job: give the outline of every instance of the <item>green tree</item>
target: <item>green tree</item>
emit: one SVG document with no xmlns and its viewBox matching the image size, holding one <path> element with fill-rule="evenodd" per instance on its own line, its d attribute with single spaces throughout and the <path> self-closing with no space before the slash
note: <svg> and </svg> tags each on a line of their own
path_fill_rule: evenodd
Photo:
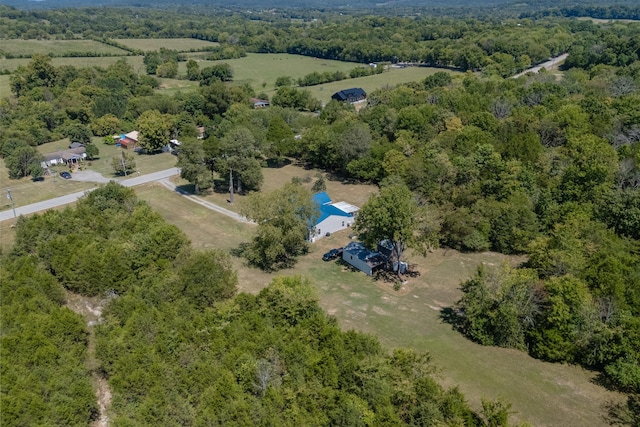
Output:
<svg viewBox="0 0 640 427">
<path fill-rule="evenodd" d="M 196 140 L 184 140 L 181 144 L 177 165 L 180 169 L 180 176 L 194 185 L 194 190 L 197 195 L 203 189 L 210 188 L 212 179 L 211 173 L 207 166 L 204 149 L 201 142 Z"/>
<path fill-rule="evenodd" d="M 179 279 L 179 287 L 183 295 L 198 307 L 203 309 L 210 306 L 215 302 L 224 300 L 233 297 L 237 290 L 237 275 L 233 267 L 229 255 L 219 250 L 209 250 L 205 251 L 186 251 L 177 258 L 175 262 Z"/>
<path fill-rule="evenodd" d="M 267 129 L 266 137 L 267 141 L 271 143 L 271 151 L 275 153 L 279 157 L 284 155 L 288 155 L 291 150 L 291 147 L 294 141 L 294 135 L 291 129 L 280 115 L 276 115 L 271 120 Z"/>
<path fill-rule="evenodd" d="M 66 137 L 69 138 L 70 142 L 78 142 L 83 144 L 87 144 L 91 142 L 92 133 L 88 126 L 80 123 L 72 123 L 64 128 L 63 132 Z"/>
<path fill-rule="evenodd" d="M 188 60 L 186 64 L 187 72 L 187 78 L 192 81 L 199 80 L 201 75 L 200 70 L 198 63 L 195 60 L 191 59 L 189 60 Z"/>
<path fill-rule="evenodd" d="M 98 147 L 94 144 L 90 143 L 85 145 L 86 153 L 88 161 L 89 160 L 93 160 L 98 158 L 99 156 L 99 151 Z"/>
<path fill-rule="evenodd" d="M 244 253 L 250 263 L 266 271 L 272 271 L 293 266 L 298 256 L 308 252 L 308 245 L 307 241 L 309 226 L 318 216 L 317 207 L 313 202 L 311 192 L 298 184 L 289 183 L 282 188 L 268 194 L 256 193 L 250 195 L 246 203 L 242 206 L 241 211 L 247 218 L 257 223 L 258 227 L 256 234 Z"/>
<path fill-rule="evenodd" d="M 31 174 L 35 166 L 40 166 L 40 162 L 44 160 L 43 156 L 34 147 L 22 145 L 14 149 L 5 159 L 5 164 L 9 172 L 9 177 L 12 179 L 17 179 L 28 176 Z"/>
<path fill-rule="evenodd" d="M 372 195 L 359 212 L 354 225 L 354 231 L 363 242 L 370 247 L 374 247 L 382 240 L 388 240 L 392 246 L 391 262 L 401 262 L 406 249 L 411 248 L 424 252 L 429 244 L 427 237 L 428 233 L 422 232 L 419 222 L 420 214 L 416 199 L 409 189 L 403 184 L 392 184 L 381 188 L 379 195 Z"/>
<path fill-rule="evenodd" d="M 162 114 L 157 110 L 147 110 L 141 114 L 136 123 L 139 133 L 139 142 L 141 147 L 150 152 L 158 152 L 169 143 L 169 138 L 170 120 L 168 120 L 168 116 Z"/>
<path fill-rule="evenodd" d="M 136 170 L 136 163 L 134 155 L 126 151 L 121 151 L 119 156 L 114 156 L 112 159 L 112 166 L 116 175 L 128 175 L 132 173 Z"/>
<path fill-rule="evenodd" d="M 115 134 L 119 129 L 120 124 L 120 120 L 115 115 L 111 114 L 105 114 L 105 115 L 94 120 L 91 125 L 91 129 L 96 136 L 109 136 Z"/>
</svg>

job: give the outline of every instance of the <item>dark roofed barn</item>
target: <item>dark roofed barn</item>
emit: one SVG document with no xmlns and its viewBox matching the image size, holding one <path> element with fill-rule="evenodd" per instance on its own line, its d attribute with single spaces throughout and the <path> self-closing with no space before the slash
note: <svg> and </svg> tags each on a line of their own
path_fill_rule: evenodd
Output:
<svg viewBox="0 0 640 427">
<path fill-rule="evenodd" d="M 332 99 L 342 102 L 348 102 L 353 103 L 367 99 L 366 98 L 366 92 L 361 88 L 350 88 L 352 89 L 347 89 L 339 91 L 332 95 Z"/>
</svg>

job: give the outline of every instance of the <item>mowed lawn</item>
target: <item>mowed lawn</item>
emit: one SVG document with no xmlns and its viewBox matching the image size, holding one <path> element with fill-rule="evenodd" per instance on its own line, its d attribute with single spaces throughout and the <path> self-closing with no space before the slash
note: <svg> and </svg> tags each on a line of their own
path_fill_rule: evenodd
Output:
<svg viewBox="0 0 640 427">
<path fill-rule="evenodd" d="M 440 381 L 447 386 L 459 386 L 473 407 L 479 410 L 482 398 L 494 399 L 500 397 L 512 403 L 513 418 L 537 426 L 606 426 L 606 403 L 621 400 L 620 396 L 593 384 L 595 374 L 574 366 L 541 362 L 519 351 L 477 345 L 466 339 L 441 320 L 440 309 L 452 305 L 460 296 L 459 284 L 473 274 L 480 263 L 494 268 L 505 262 L 516 264 L 523 260 L 494 253 L 464 254 L 454 251 L 437 250 L 426 257 L 410 256 L 409 262 L 417 264 L 420 276 L 408 278 L 408 283 L 396 292 L 390 283 L 375 281 L 362 273 L 352 271 L 340 262 L 322 262 L 321 257 L 328 249 L 345 245 L 349 240 L 348 229 L 313 244 L 309 254 L 301 258 L 295 268 L 271 274 L 247 266 L 241 258 L 232 258 L 239 274 L 240 290 L 255 293 L 265 286 L 277 275 L 302 275 L 310 278 L 317 288 L 321 304 L 326 311 L 336 317 L 344 329 L 354 329 L 377 335 L 388 348 L 407 347 L 429 352 L 438 368 Z M 139 197 L 147 201 L 170 222 L 180 227 L 189 237 L 195 247 L 231 250 L 250 240 L 256 226 L 236 222 L 225 216 L 211 211 L 156 183 L 136 188 Z M 358 191 L 352 186 L 342 192 L 336 188 L 327 190 L 337 200 L 352 194 L 353 199 L 365 200 L 365 195 L 355 196 Z M 330 185 L 342 185 L 331 181 Z"/>
<path fill-rule="evenodd" d="M 96 187 L 98 184 L 94 182 L 84 182 L 73 179 L 67 180 L 60 178 L 58 173 L 68 169 L 64 166 L 53 167 L 54 175 L 44 177 L 44 181 L 34 182 L 28 177 L 17 180 L 9 179 L 8 171 L 3 161 L 0 161 L 0 210 L 11 209 L 10 201 L 6 198 L 7 190 L 11 190 L 15 206 L 22 206 Z M 115 175 L 113 167 L 113 157 L 118 157 L 123 150 L 115 145 L 107 145 L 103 143 L 101 138 L 93 138 L 94 142 L 100 152 L 99 158 L 92 161 L 86 161 L 82 167 L 97 172 L 108 179 L 120 180 L 125 177 Z M 174 167 L 177 161 L 177 157 L 167 153 L 162 153 L 150 155 L 133 153 L 136 161 L 137 170 L 143 175 Z M 37 147 L 38 151 L 43 154 L 51 153 L 68 149 L 69 139 L 65 139 L 44 144 Z M 72 176 L 76 173 L 72 172 Z"/>
<path fill-rule="evenodd" d="M 65 65 L 73 66 L 79 68 L 96 66 L 105 68 L 123 58 L 133 67 L 135 72 L 141 74 L 145 72 L 143 61 L 143 56 L 106 56 L 104 57 L 54 57 L 51 62 L 54 66 L 59 67 Z M 20 65 L 27 66 L 31 60 L 30 58 L 17 58 L 13 59 L 0 59 L 0 70 L 7 70 L 11 72 L 15 71 Z"/>
<path fill-rule="evenodd" d="M 190 38 L 160 38 L 156 39 L 114 39 L 115 42 L 133 49 L 140 50 L 145 52 L 150 51 L 160 50 L 160 48 L 175 50 L 179 52 L 186 52 L 192 50 L 197 50 L 210 47 L 218 46 L 220 43 Z"/>
<path fill-rule="evenodd" d="M 73 53 L 88 53 L 100 55 L 126 55 L 128 51 L 93 40 L 33 40 L 11 39 L 4 39 L 2 43 L 0 51 L 6 54 L 21 55 L 26 55 L 31 56 L 35 54 L 52 54 L 56 56 L 64 56 Z"/>
</svg>

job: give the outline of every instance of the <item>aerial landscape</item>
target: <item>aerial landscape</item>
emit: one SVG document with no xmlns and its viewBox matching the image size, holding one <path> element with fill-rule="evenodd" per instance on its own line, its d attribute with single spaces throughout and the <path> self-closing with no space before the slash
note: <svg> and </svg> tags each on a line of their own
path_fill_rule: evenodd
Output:
<svg viewBox="0 0 640 427">
<path fill-rule="evenodd" d="M 295 4 L 280 1 L 0 0 L 0 243 L 0 426 L 640 426 L 640 5 L 633 0 L 516 1 L 510 0 L 302 1 Z"/>
</svg>

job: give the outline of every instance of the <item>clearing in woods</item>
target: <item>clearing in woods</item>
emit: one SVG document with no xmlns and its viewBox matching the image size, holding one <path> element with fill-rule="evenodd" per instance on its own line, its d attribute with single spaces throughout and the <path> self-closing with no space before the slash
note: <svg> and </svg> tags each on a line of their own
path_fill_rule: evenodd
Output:
<svg viewBox="0 0 640 427">
<path fill-rule="evenodd" d="M 454 251 L 437 250 L 426 257 L 410 256 L 410 263 L 417 264 L 419 276 L 409 278 L 408 283 L 396 292 L 390 283 L 375 281 L 362 273 L 352 271 L 339 261 L 323 262 L 320 256 L 329 249 L 345 245 L 349 240 L 348 229 L 312 244 L 309 255 L 302 257 L 294 268 L 271 274 L 247 266 L 241 258 L 232 257 L 237 269 L 241 291 L 256 293 L 265 286 L 277 275 L 303 275 L 312 279 L 316 286 L 322 307 L 337 318 L 344 329 L 355 329 L 376 335 L 387 347 L 408 347 L 430 352 L 442 382 L 448 386 L 458 385 L 474 408 L 479 409 L 483 398 L 494 399 L 501 397 L 512 403 L 513 419 L 539 426 L 564 426 L 607 425 L 605 405 L 622 397 L 594 384 L 595 373 L 573 366 L 542 362 L 516 350 L 480 346 L 468 340 L 440 319 L 440 309 L 452 305 L 460 296 L 459 284 L 473 274 L 479 264 L 496 267 L 505 262 L 516 264 L 523 260 L 494 253 L 464 254 Z M 156 183 L 136 188 L 137 194 L 170 222 L 181 228 L 191 240 L 194 247 L 232 250 L 250 239 L 255 226 L 236 222 L 225 216 L 211 211 Z M 347 195 L 356 191 L 352 187 L 343 199 L 337 190 L 327 189 L 335 200 L 351 200 Z"/>
<path fill-rule="evenodd" d="M 160 38 L 156 39 L 112 39 L 116 42 L 127 47 L 145 52 L 159 50 L 162 48 L 173 50 L 180 52 L 185 52 L 193 50 L 200 50 L 204 48 L 219 46 L 220 43 L 190 38 Z"/>
</svg>

